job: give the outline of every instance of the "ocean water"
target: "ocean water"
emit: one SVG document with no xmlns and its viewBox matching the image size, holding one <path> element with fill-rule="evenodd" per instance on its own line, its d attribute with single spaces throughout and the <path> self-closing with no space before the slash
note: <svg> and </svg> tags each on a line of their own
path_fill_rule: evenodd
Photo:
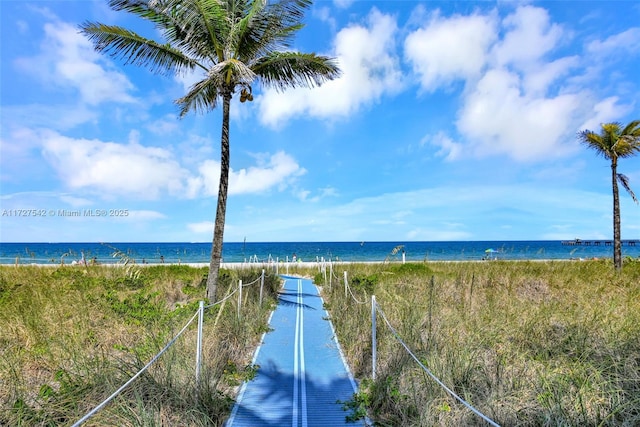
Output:
<svg viewBox="0 0 640 427">
<path fill-rule="evenodd" d="M 297 260 L 306 261 L 328 260 L 354 262 L 368 261 L 401 260 L 403 255 L 407 261 L 466 260 L 480 260 L 484 258 L 512 260 L 531 260 L 550 259 L 554 260 L 612 258 L 614 248 L 605 242 L 586 241 L 571 245 L 558 241 L 476 241 L 422 242 L 411 241 L 407 242 L 231 242 L 223 244 L 223 262 L 250 262 L 291 261 L 295 253 Z M 63 261 L 67 264 L 80 260 L 83 254 L 87 261 L 94 259 L 99 263 L 117 263 L 125 256 L 139 263 L 209 263 L 211 243 L 139 243 L 117 242 L 113 243 L 0 243 L 0 264 L 58 264 Z M 640 258 L 640 241 L 625 241 L 622 247 L 624 257 Z"/>
</svg>

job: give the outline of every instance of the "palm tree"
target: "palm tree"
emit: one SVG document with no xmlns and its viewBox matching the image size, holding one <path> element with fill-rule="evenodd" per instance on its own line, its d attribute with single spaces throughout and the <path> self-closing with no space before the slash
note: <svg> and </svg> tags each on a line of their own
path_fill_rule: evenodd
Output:
<svg viewBox="0 0 640 427">
<path fill-rule="evenodd" d="M 88 22 L 81 24 L 80 29 L 94 45 L 95 49 L 130 64 L 145 66 L 153 72 L 167 74 L 200 71 L 203 78 L 193 85 L 186 95 L 176 100 L 182 117 L 191 111 L 202 113 L 215 109 L 222 101 L 221 164 L 219 188 L 207 287 L 207 298 L 215 300 L 221 258 L 227 199 L 230 160 L 229 133 L 230 104 L 234 95 L 240 93 L 240 102 L 253 101 L 252 84 L 258 79 L 263 86 L 283 90 L 294 87 L 314 87 L 339 76 L 340 72 L 334 59 L 314 54 L 290 51 L 294 34 L 303 27 L 302 20 L 305 10 L 311 6 L 311 0 L 108 0 L 112 10 L 129 12 L 153 23 L 165 39 L 161 42 L 143 37 L 123 27 Z"/>
<path fill-rule="evenodd" d="M 589 130 L 579 131 L 578 136 L 581 143 L 594 150 L 600 155 L 611 162 L 613 197 L 613 223 L 614 245 L 614 265 L 617 271 L 622 269 L 622 259 L 620 223 L 620 214 L 618 182 L 627 190 L 635 202 L 639 202 L 630 187 L 628 178 L 624 175 L 617 173 L 618 159 L 633 156 L 640 152 L 640 119 L 632 122 L 622 128 L 620 123 L 611 123 L 601 124 L 601 130 L 599 134 Z"/>
</svg>

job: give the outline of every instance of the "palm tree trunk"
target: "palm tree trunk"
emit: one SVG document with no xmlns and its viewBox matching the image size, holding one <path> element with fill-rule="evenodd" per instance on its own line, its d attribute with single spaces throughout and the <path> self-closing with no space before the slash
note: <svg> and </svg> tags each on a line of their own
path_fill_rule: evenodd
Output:
<svg viewBox="0 0 640 427">
<path fill-rule="evenodd" d="M 619 272 L 622 268 L 622 261 L 621 238 L 620 214 L 619 197 L 619 192 L 617 180 L 617 157 L 613 157 L 611 162 L 612 176 L 613 200 L 613 215 L 614 261 L 614 267 Z"/>
<path fill-rule="evenodd" d="M 212 247 L 207 284 L 206 295 L 209 301 L 216 302 L 218 279 L 222 255 L 222 250 L 225 220 L 228 188 L 230 161 L 229 134 L 230 105 L 232 94 L 229 89 L 222 94 L 223 100 L 223 118 L 222 122 L 220 179 L 218 192 L 217 207 L 214 228 Z"/>
</svg>

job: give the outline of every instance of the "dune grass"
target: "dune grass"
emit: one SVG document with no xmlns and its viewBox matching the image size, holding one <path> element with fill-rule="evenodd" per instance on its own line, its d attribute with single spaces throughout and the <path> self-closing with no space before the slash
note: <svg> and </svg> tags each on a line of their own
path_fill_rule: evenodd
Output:
<svg viewBox="0 0 640 427">
<path fill-rule="evenodd" d="M 198 303 L 204 296 L 203 280 L 208 270 L 181 266 L 149 266 L 142 268 L 128 266 L 0 267 L 0 425 L 23 426 L 61 426 L 73 424 L 126 382 L 166 345 L 197 311 Z M 258 338 L 267 327 L 267 316 L 274 305 L 280 280 L 268 274 L 265 281 L 265 301 L 259 306 L 257 286 L 245 289 L 241 320 L 237 316 L 237 297 L 230 298 L 225 304 L 207 309 L 204 322 L 203 369 L 199 390 L 195 386 L 196 321 L 146 373 L 85 424 L 95 426 L 153 426 L 157 425 L 212 426 L 221 425 L 230 408 L 237 384 L 255 373 L 249 362 Z M 260 275 L 261 271 L 222 271 L 220 291 L 224 296 L 237 288 L 238 278 L 249 284 Z"/>
<path fill-rule="evenodd" d="M 314 273 L 316 282 L 323 283 L 325 298 L 345 354 L 356 376 L 361 379 L 361 390 L 349 404 L 355 418 L 368 413 L 378 426 L 460 426 L 487 425 L 481 419 L 449 395 L 428 376 L 400 345 L 378 315 L 377 379 L 371 380 L 371 313 L 370 296 L 374 294 L 381 310 L 421 362 L 458 395 L 501 426 L 640 426 L 640 262 L 629 260 L 622 273 L 616 274 L 609 260 L 582 262 L 452 262 L 361 264 L 338 266 L 330 287 L 323 274 Z M 347 272 L 353 296 L 345 295 L 342 270 Z"/>
<path fill-rule="evenodd" d="M 579 262 L 452 262 L 357 264 L 334 265 L 334 276 L 292 265 L 290 274 L 311 276 L 320 287 L 346 357 L 362 388 L 346 406 L 352 418 L 368 415 L 378 426 L 478 426 L 487 424 L 440 388 L 407 353 L 378 316 L 377 378 L 371 379 L 371 295 L 375 295 L 381 311 L 423 364 L 467 402 L 502 426 L 640 426 L 640 262 L 629 260 L 619 275 L 608 260 Z M 141 267 L 0 267 L 0 426 L 69 426 L 102 401 L 145 365 L 191 319 L 204 292 L 203 281 L 207 269 L 165 265 Z M 256 372 L 249 362 L 261 334 L 268 329 L 267 318 L 275 303 L 280 279 L 268 274 L 264 305 L 259 306 L 257 289 L 249 287 L 239 320 L 235 297 L 207 311 L 205 318 L 204 365 L 200 389 L 195 388 L 195 327 L 191 327 L 147 372 L 85 425 L 95 426 L 220 426 L 229 412 L 237 386 Z M 238 278 L 249 284 L 261 273 L 256 271 L 223 271 L 219 296 L 227 295 L 236 289 Z M 347 271 L 350 291 L 345 294 L 342 271 Z"/>
</svg>

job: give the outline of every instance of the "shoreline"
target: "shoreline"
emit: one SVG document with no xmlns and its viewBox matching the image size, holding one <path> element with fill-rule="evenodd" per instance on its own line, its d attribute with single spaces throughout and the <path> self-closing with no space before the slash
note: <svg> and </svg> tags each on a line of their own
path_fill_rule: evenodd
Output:
<svg viewBox="0 0 640 427">
<path fill-rule="evenodd" d="M 343 265 L 360 264 L 364 265 L 383 264 L 408 264 L 423 263 L 427 264 L 448 263 L 473 263 L 496 262 L 512 262 L 516 263 L 529 262 L 571 262 L 604 261 L 611 260 L 611 258 L 598 258 L 544 259 L 535 258 L 537 259 L 500 259 L 454 260 L 425 260 L 419 261 L 413 260 L 401 261 L 399 260 L 391 261 L 307 261 L 270 263 L 250 262 L 233 262 L 221 263 L 220 268 L 225 269 L 260 268 L 268 268 L 272 269 L 277 268 L 316 268 L 325 265 Z M 57 263 L 1 263 L 0 267 L 100 267 L 104 266 L 109 267 L 123 267 L 136 266 L 143 267 L 170 266 L 186 266 L 194 268 L 204 268 L 209 266 L 209 263 L 170 262 L 160 263 L 111 263 L 85 264 L 77 262 L 63 264 Z"/>
</svg>

